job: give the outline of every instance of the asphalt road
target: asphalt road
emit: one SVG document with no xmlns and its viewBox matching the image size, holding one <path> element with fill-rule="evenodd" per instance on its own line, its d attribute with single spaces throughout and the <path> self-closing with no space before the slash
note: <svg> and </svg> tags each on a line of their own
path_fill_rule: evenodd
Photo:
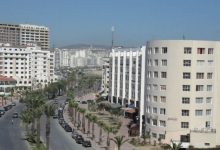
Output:
<svg viewBox="0 0 220 150">
<path fill-rule="evenodd" d="M 29 147 L 27 141 L 24 140 L 24 135 L 21 135 L 25 132 L 22 132 L 23 130 L 21 126 L 21 122 L 19 118 L 14 118 L 13 121 L 13 126 L 11 122 L 13 113 L 14 112 L 21 112 L 22 108 L 23 108 L 23 104 L 17 103 L 17 106 L 15 106 L 11 109 L 6 112 L 0 119 L 0 150 L 28 150 Z"/>
<path fill-rule="evenodd" d="M 50 143 L 50 149 L 53 150 L 95 150 L 92 148 L 84 148 L 81 144 L 77 144 L 73 138 L 72 140 L 71 133 L 66 132 L 59 124 L 58 121 L 58 119 L 55 119 L 51 118 L 51 126 Z M 45 144 L 45 124 L 46 120 L 45 116 L 42 116 L 41 121 L 41 138 L 44 142 Z M 64 103 L 64 97 L 60 97 L 58 101 L 60 104 L 63 103 Z"/>
</svg>

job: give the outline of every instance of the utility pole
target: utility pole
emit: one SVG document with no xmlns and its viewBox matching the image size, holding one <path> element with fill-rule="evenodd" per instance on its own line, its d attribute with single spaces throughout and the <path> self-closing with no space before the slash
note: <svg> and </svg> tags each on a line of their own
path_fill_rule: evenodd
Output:
<svg viewBox="0 0 220 150">
<path fill-rule="evenodd" d="M 112 33 L 112 38 L 111 49 L 113 49 L 114 45 L 114 33 L 115 29 L 113 25 L 111 29 Z"/>
</svg>

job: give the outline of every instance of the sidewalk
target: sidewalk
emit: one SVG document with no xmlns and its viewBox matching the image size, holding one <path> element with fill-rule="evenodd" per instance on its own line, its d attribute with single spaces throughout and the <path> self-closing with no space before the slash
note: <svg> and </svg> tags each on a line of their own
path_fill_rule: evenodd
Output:
<svg viewBox="0 0 220 150">
<path fill-rule="evenodd" d="M 91 141 L 92 145 L 93 148 L 97 150 L 105 150 L 106 148 L 107 138 L 107 134 L 103 129 L 102 134 L 102 144 L 100 145 L 98 144 L 99 138 L 99 134 L 100 128 L 95 123 L 95 139 L 93 140 L 91 140 L 91 134 L 87 136 L 87 134 L 83 134 L 80 130 L 76 130 L 86 139 L 88 139 Z M 130 139 L 132 138 L 128 137 L 128 133 L 127 124 L 128 124 L 130 120 L 122 117 L 118 118 L 122 121 L 122 125 L 119 131 L 116 135 L 110 134 L 110 138 L 112 138 L 118 135 L 123 135 L 127 138 L 124 139 Z M 153 150 L 151 149 L 157 150 L 157 148 L 149 145 L 149 146 L 140 147 L 136 147 L 127 142 L 126 143 L 122 145 L 121 149 L 124 150 Z M 71 121 L 71 119 L 68 112 L 68 105 L 66 105 L 64 109 L 64 118 L 67 123 L 72 127 L 76 128 Z M 81 97 L 76 98 L 76 101 L 84 101 L 89 100 L 87 99 L 93 100 L 96 98 L 94 93 L 90 93 Z M 116 145 L 112 140 L 110 144 L 110 149 L 113 150 L 117 150 Z M 79 104 L 79 107 L 87 109 L 87 104 Z M 87 131 L 87 123 L 88 125 L 87 118 L 85 123 L 86 125 L 86 133 Z M 92 129 L 92 122 L 90 126 Z M 80 115 L 80 116 L 82 120 L 82 115 Z"/>
</svg>

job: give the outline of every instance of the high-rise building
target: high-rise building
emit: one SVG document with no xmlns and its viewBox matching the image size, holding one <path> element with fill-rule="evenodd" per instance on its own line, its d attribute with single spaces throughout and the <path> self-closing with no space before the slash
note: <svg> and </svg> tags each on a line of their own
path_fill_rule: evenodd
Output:
<svg viewBox="0 0 220 150">
<path fill-rule="evenodd" d="M 146 95 L 145 100 L 145 110 L 146 130 L 151 136 L 152 140 L 156 140 L 161 139 L 161 141 L 167 143 L 171 140 L 175 142 L 181 142 L 183 147 L 185 148 L 191 145 L 195 147 L 202 148 L 214 147 L 220 144 L 220 121 L 219 117 L 220 109 L 220 95 L 218 90 L 220 87 L 220 60 L 220 42 L 214 41 L 203 41 L 181 40 L 167 40 L 163 41 L 157 40 L 159 41 L 151 41 L 147 42 L 146 53 L 146 84 L 145 91 Z"/>
<path fill-rule="evenodd" d="M 49 28 L 44 26 L 31 25 L 27 24 L 21 24 L 17 25 L 13 24 L 0 24 L 0 43 L 10 43 L 10 44 L 15 46 L 22 45 L 24 46 L 30 43 L 35 43 L 39 45 L 37 46 L 40 46 L 42 50 L 48 50 L 49 48 Z"/>
<path fill-rule="evenodd" d="M 49 51 L 43 50 L 41 50 L 39 46 L 34 45 L 24 46 L 11 46 L 8 44 L 0 44 L 0 74 L 6 77 L 10 77 L 15 79 L 17 82 L 16 86 L 27 87 L 40 88 L 40 86 L 43 87 L 49 83 L 53 82 L 57 79 L 56 78 L 54 74 L 54 53 Z"/>
</svg>

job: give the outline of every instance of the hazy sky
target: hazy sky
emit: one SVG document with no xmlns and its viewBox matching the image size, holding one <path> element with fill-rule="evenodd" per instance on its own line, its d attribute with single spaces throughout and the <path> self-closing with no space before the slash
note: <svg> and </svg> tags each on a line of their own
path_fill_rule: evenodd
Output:
<svg viewBox="0 0 220 150">
<path fill-rule="evenodd" d="M 49 26 L 50 29 L 51 45 L 60 46 L 79 43 L 94 44 L 98 44 L 111 45 L 111 26 L 115 26 L 115 42 L 117 45 L 132 46 L 139 46 L 145 44 L 146 40 L 159 39 L 181 39 L 184 35 L 186 39 L 211 40 L 220 40 L 220 0 L 2 0 L 0 6 L 0 23 L 14 23 L 16 24 L 25 23 Z"/>
</svg>

